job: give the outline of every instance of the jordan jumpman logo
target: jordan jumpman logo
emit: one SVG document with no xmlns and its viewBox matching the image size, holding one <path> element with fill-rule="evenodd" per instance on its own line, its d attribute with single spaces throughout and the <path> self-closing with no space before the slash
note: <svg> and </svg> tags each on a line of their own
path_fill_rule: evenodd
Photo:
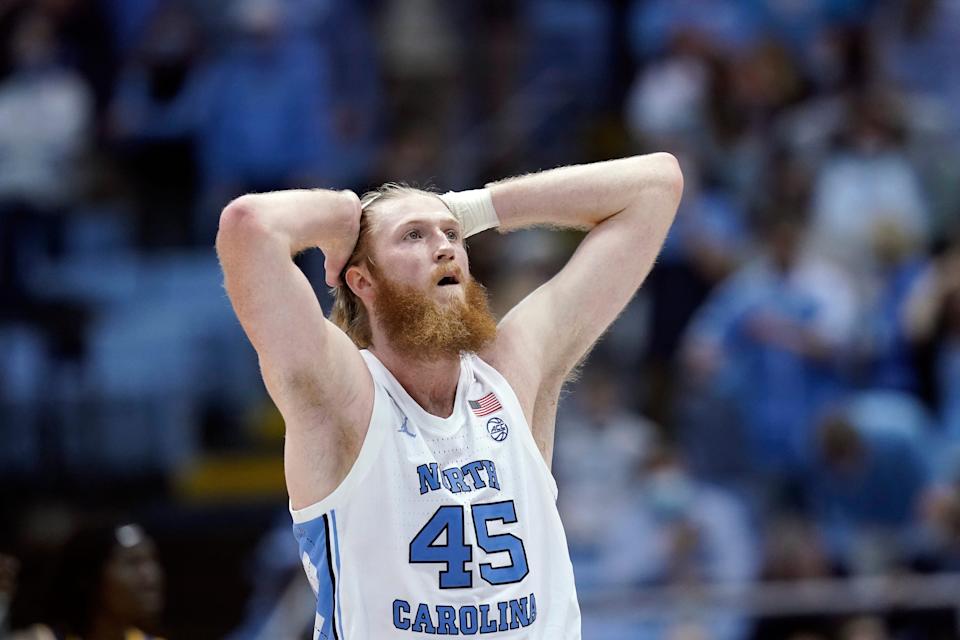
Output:
<svg viewBox="0 0 960 640">
<path fill-rule="evenodd" d="M 416 438 L 416 434 L 410 431 L 407 427 L 408 419 L 404 415 L 403 422 L 398 431 L 399 433 L 403 433 L 411 437 Z"/>
</svg>

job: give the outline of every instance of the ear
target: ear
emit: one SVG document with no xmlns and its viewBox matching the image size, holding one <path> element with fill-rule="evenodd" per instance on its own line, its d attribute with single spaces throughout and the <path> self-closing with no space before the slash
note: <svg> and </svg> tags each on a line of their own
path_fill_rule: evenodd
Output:
<svg viewBox="0 0 960 640">
<path fill-rule="evenodd" d="M 363 301 L 368 302 L 373 288 L 373 283 L 367 269 L 358 265 L 348 267 L 344 275 L 345 283 L 353 293 Z"/>
</svg>

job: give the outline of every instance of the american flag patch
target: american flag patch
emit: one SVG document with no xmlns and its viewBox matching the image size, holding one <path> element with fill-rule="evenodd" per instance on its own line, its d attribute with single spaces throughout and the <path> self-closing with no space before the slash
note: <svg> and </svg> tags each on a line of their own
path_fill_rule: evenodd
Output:
<svg viewBox="0 0 960 640">
<path fill-rule="evenodd" d="M 474 414 L 479 417 L 483 417 L 501 410 L 502 406 L 498 399 L 492 391 L 478 400 L 472 400 L 468 401 L 470 407 Z"/>
</svg>

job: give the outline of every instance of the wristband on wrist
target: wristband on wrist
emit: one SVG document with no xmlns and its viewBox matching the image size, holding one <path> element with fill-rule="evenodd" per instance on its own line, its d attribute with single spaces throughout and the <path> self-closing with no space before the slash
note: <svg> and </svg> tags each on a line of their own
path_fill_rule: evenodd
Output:
<svg viewBox="0 0 960 640">
<path fill-rule="evenodd" d="M 439 196 L 444 203 L 459 220 L 461 225 L 463 237 L 466 238 L 499 225 L 499 220 L 492 201 L 492 197 L 489 189 L 483 188 L 457 192 L 451 191 Z"/>
</svg>

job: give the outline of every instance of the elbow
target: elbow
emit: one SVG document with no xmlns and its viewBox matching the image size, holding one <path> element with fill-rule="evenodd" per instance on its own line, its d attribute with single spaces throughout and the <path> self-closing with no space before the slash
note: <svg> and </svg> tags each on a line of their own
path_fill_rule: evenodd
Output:
<svg viewBox="0 0 960 640">
<path fill-rule="evenodd" d="M 678 210 L 684 187 L 684 178 L 677 158 L 670 153 L 660 152 L 630 158 L 630 176 L 629 181 L 632 185 L 630 200 L 632 208 L 637 211 L 639 218 L 648 221 L 653 217 L 670 225 Z"/>
<path fill-rule="evenodd" d="M 684 184 L 683 174 L 678 161 L 674 155 L 666 152 L 651 154 L 651 159 L 656 162 L 656 171 L 657 181 L 665 191 L 667 191 L 676 204 L 679 204 L 683 192 Z"/>
<path fill-rule="evenodd" d="M 226 243 L 233 243 L 256 234 L 262 233 L 266 231 L 253 200 L 253 196 L 243 195 L 230 202 L 221 212 L 216 241 L 216 245 L 219 251 Z"/>
<path fill-rule="evenodd" d="M 255 208 L 251 195 L 242 195 L 228 203 L 221 212 L 219 224 L 219 231 L 222 231 L 246 224 L 255 214 Z"/>
</svg>

